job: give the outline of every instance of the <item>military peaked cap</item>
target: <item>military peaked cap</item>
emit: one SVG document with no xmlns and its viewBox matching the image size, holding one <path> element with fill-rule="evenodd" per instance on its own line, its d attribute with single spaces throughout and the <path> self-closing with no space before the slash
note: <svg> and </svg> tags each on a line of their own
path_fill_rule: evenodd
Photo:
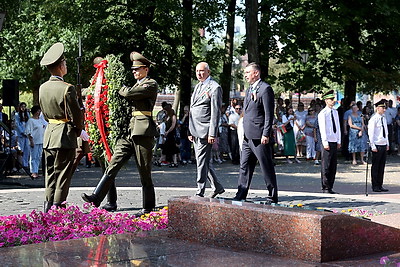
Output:
<svg viewBox="0 0 400 267">
<path fill-rule="evenodd" d="M 375 105 L 375 107 L 386 107 L 386 99 L 382 99 L 373 105 Z"/>
<path fill-rule="evenodd" d="M 44 55 L 40 63 L 43 66 L 47 66 L 56 63 L 62 56 L 63 58 L 64 49 L 64 45 L 61 43 L 56 43 L 52 45 Z"/>
<path fill-rule="evenodd" d="M 142 67 L 149 67 L 150 65 L 154 65 L 156 64 L 152 62 L 139 53 L 137 52 L 131 52 L 130 56 L 130 60 L 133 62 L 132 67 L 132 69 L 136 69 Z"/>
<path fill-rule="evenodd" d="M 322 100 L 328 99 L 335 98 L 334 90 L 330 90 L 326 92 L 322 95 Z"/>
</svg>

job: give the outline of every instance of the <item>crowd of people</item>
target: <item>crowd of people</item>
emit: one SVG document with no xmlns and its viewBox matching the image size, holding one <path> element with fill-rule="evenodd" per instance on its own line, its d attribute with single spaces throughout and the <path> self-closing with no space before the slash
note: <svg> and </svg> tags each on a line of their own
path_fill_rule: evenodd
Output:
<svg viewBox="0 0 400 267">
<path fill-rule="evenodd" d="M 1 147 L 4 152 L 10 155 L 8 164 L 9 172 L 14 173 L 19 173 L 23 171 L 27 172 L 33 180 L 39 177 L 39 168 L 41 164 L 44 132 L 48 123 L 43 117 L 40 106 L 36 105 L 28 109 L 26 102 L 22 102 L 12 111 L 10 119 L 3 111 L 3 107 L 0 103 L 0 119 L 6 127 L 2 127 L 1 136 Z"/>
<path fill-rule="evenodd" d="M 311 100 L 306 108 L 303 102 L 294 105 L 287 99 L 277 98 L 275 103 L 274 134 L 274 155 L 283 155 L 287 164 L 300 163 L 302 158 L 306 161 L 313 161 L 315 165 L 320 165 L 322 143 L 319 128 L 318 115 L 325 106 L 325 102 L 319 98 Z M 369 143 L 367 125 L 374 112 L 374 108 L 371 101 L 367 101 L 364 107 L 361 101 L 352 101 L 346 109 L 342 106 L 337 107 L 342 139 L 341 152 L 342 156 L 353 165 L 366 164 L 366 153 L 369 148 Z M 240 164 L 240 149 L 243 139 L 243 131 L 241 124 L 243 102 L 238 99 L 232 99 L 230 106 L 222 105 L 218 128 L 218 137 L 212 148 L 212 154 L 211 161 L 220 164 L 228 159 L 234 164 Z M 165 126 L 159 124 L 161 138 L 174 141 L 167 142 L 173 146 L 162 147 L 161 161 L 156 161 L 156 165 L 163 166 L 178 167 L 178 162 L 182 165 L 193 162 L 191 143 L 187 141 L 188 129 L 189 106 L 185 106 L 183 114 L 176 123 L 168 124 L 172 134 L 165 136 L 164 131 Z M 400 108 L 393 107 L 393 101 L 389 100 L 385 115 L 388 127 L 390 147 L 389 154 L 400 156 Z M 162 113 L 168 114 L 168 109 L 172 109 L 172 105 L 164 101 Z M 174 153 L 174 157 L 164 157 L 172 152 Z M 166 121 L 171 120 L 165 114 Z"/>
</svg>

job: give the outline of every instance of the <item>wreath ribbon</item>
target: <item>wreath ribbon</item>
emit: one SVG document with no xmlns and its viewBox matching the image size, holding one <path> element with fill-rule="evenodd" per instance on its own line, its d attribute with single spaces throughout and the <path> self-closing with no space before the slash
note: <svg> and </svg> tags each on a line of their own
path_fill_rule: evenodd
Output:
<svg viewBox="0 0 400 267">
<path fill-rule="evenodd" d="M 95 86 L 94 101 L 96 121 L 98 128 L 100 132 L 100 138 L 105 148 L 107 159 L 109 161 L 111 160 L 112 154 L 108 143 L 107 138 L 105 131 L 104 119 L 104 115 L 101 108 L 100 101 L 100 96 L 102 91 L 102 87 L 104 78 L 104 70 L 107 66 L 108 61 L 107 60 L 103 60 L 98 64 L 97 64 L 93 66 L 97 69 L 95 75 L 96 79 L 93 79 L 92 84 L 92 86 L 95 81 Z"/>
</svg>

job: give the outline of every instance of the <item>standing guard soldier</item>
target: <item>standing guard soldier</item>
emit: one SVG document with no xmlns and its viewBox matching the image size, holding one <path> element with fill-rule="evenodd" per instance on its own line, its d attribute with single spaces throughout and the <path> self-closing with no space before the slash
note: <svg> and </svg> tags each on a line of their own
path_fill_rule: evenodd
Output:
<svg viewBox="0 0 400 267">
<path fill-rule="evenodd" d="M 372 152 L 372 161 L 371 172 L 372 188 L 373 192 L 386 192 L 390 190 L 382 187 L 383 186 L 384 172 L 386 161 L 387 153 L 390 148 L 388 139 L 389 135 L 386 118 L 384 114 L 387 107 L 385 99 L 381 99 L 379 102 L 375 103 L 376 112 L 370 119 L 368 125 L 368 133 L 370 145 Z"/>
<path fill-rule="evenodd" d="M 126 134 L 118 140 L 110 163 L 101 179 L 91 195 L 81 194 L 84 201 L 93 203 L 97 207 L 100 205 L 110 188 L 114 184 L 115 178 L 121 168 L 130 158 L 133 154 L 137 165 L 142 185 L 143 209 L 138 212 L 135 216 L 140 216 L 153 210 L 155 206 L 155 196 L 154 187 L 151 176 L 151 172 L 153 153 L 154 137 L 158 135 L 156 125 L 152 117 L 152 112 L 156 101 L 158 89 L 158 85 L 156 81 L 148 77 L 149 68 L 152 63 L 138 52 L 132 52 L 129 58 L 133 61 L 132 70 L 133 74 L 137 82 L 133 87 L 124 87 L 120 89 L 119 94 L 132 102 L 133 110 L 129 128 Z"/>
<path fill-rule="evenodd" d="M 41 61 L 40 64 L 47 67 L 51 75 L 50 79 L 41 85 L 39 91 L 39 103 L 44 116 L 49 123 L 45 131 L 43 145 L 46 169 L 45 174 L 45 196 L 44 211 L 47 212 L 53 204 L 58 207 L 66 207 L 63 203 L 66 199 L 68 195 L 72 174 L 72 167 L 75 156 L 77 145 L 77 136 L 80 135 L 83 128 L 83 115 L 78 104 L 76 91 L 73 85 L 64 82 L 63 76 L 67 74 L 67 67 L 66 60 L 64 56 L 64 45 L 61 43 L 56 43 L 46 52 Z"/>
</svg>

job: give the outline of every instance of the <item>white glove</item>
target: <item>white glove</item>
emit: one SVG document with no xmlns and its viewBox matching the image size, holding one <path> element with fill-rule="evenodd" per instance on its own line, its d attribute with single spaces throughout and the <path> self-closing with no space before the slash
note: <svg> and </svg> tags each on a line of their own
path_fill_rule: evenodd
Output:
<svg viewBox="0 0 400 267">
<path fill-rule="evenodd" d="M 88 141 L 89 140 L 89 136 L 85 130 L 82 130 L 81 133 L 80 138 L 84 141 Z"/>
</svg>

